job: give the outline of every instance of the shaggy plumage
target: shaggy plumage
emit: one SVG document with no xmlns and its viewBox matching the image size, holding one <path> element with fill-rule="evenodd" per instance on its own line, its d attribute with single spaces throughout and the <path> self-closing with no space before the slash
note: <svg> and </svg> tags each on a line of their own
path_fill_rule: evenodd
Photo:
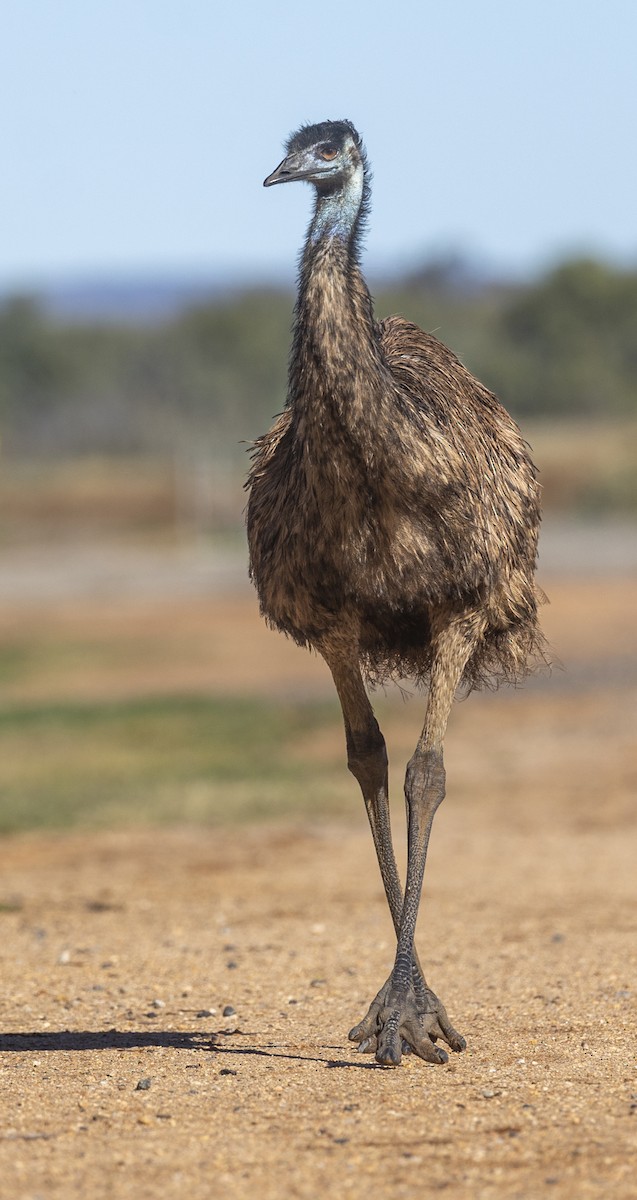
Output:
<svg viewBox="0 0 637 1200">
<path fill-rule="evenodd" d="M 268 433 L 257 441 L 249 477 L 248 534 L 252 575 L 266 620 L 300 644 L 321 651 L 332 669 L 344 711 L 350 766 L 362 784 L 395 925 L 412 962 L 413 932 L 410 941 L 387 831 L 378 834 L 379 813 L 386 805 L 380 734 L 357 680 L 360 669 L 373 684 L 392 676 L 431 682 L 428 716 L 418 752 L 418 790 L 430 798 L 416 803 L 408 771 L 407 794 L 413 808 L 438 806 L 443 785 L 431 784 L 442 769 L 442 739 L 451 701 L 458 685 L 476 686 L 521 678 L 544 650 L 537 620 L 538 593 L 534 581 L 539 521 L 539 491 L 535 469 L 518 428 L 493 394 L 479 383 L 444 344 L 399 316 L 375 322 L 370 295 L 359 266 L 359 241 L 369 199 L 369 171 L 361 139 L 349 121 L 302 127 L 287 143 L 286 157 L 265 184 L 304 179 L 316 187 L 316 206 L 301 260 L 286 408 Z M 380 1012 L 381 1003 L 358 1040 L 373 1044 L 383 1062 L 401 1059 Z M 422 995 L 418 1017 L 433 1039 L 436 1035 L 423 1019 Z M 414 989 L 424 982 L 414 964 Z"/>
</svg>

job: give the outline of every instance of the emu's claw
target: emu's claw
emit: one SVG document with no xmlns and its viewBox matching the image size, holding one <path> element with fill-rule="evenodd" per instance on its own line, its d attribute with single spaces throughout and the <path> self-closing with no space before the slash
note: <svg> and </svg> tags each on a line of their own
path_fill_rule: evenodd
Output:
<svg viewBox="0 0 637 1200">
<path fill-rule="evenodd" d="M 455 1052 L 465 1050 L 465 1039 L 453 1028 L 442 1004 L 431 990 L 424 987 L 418 999 L 412 982 L 406 990 L 393 986 L 390 978 L 373 1001 L 364 1019 L 349 1032 L 349 1039 L 358 1043 L 359 1050 L 364 1053 L 375 1053 L 377 1061 L 385 1065 L 400 1065 L 402 1053 L 412 1051 L 426 1061 L 437 1064 L 448 1062 L 448 1056 L 442 1048 L 434 1045 L 439 1037 Z"/>
</svg>

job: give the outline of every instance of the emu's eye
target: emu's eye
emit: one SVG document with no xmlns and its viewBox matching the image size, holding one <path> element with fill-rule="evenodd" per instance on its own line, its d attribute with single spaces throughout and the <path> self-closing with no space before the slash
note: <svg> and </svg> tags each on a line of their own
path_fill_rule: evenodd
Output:
<svg viewBox="0 0 637 1200">
<path fill-rule="evenodd" d="M 337 157 L 337 149 L 333 146 L 328 144 L 322 147 L 319 152 L 321 158 L 326 161 L 331 161 Z"/>
</svg>

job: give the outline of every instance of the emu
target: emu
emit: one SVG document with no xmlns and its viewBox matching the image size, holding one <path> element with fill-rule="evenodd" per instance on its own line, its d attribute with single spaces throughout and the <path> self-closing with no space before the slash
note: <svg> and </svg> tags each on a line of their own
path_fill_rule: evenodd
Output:
<svg viewBox="0 0 637 1200">
<path fill-rule="evenodd" d="M 303 179 L 315 188 L 315 206 L 300 262 L 287 405 L 268 433 L 256 440 L 248 480 L 247 523 L 251 573 L 266 621 L 301 645 L 319 651 L 330 669 L 343 712 L 348 765 L 361 787 L 397 941 L 393 970 L 349 1038 L 385 1065 L 400 1065 L 402 1053 L 412 1051 L 431 1064 L 448 1061 L 439 1039 L 458 1052 L 467 1046 L 426 980 L 413 942 L 432 821 L 445 793 L 443 739 L 456 690 L 520 679 L 545 655 L 536 612 L 541 595 L 534 583 L 540 513 L 537 474 L 517 426 L 497 400 L 440 341 L 397 315 L 377 322 L 359 263 L 361 236 L 369 207 L 370 177 L 363 141 L 350 121 L 342 120 L 302 126 L 287 142 L 285 158 L 263 182 L 266 187 Z M 365 688 L 391 678 L 429 683 L 424 726 L 405 776 L 408 857 L 404 895 L 395 859 L 390 824 L 386 747 Z"/>
</svg>

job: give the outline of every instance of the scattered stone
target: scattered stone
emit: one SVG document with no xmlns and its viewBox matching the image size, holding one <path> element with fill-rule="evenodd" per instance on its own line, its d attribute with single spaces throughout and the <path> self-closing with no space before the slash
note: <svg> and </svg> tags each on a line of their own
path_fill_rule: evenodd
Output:
<svg viewBox="0 0 637 1200">
<path fill-rule="evenodd" d="M 237 969 L 238 965 L 236 961 L 232 960 L 228 961 L 226 965 L 229 970 Z"/>
<path fill-rule="evenodd" d="M 161 1009 L 166 1007 L 165 1002 L 157 998 L 152 1000 L 152 1007 L 156 1009 Z"/>
<path fill-rule="evenodd" d="M 145 1091 L 150 1089 L 152 1081 L 152 1077 L 147 1077 L 139 1080 L 136 1086 L 135 1091 Z"/>
<path fill-rule="evenodd" d="M 230 1017 L 236 1015 L 236 1011 L 232 1005 L 226 1005 L 223 1010 L 222 1017 Z"/>
<path fill-rule="evenodd" d="M 197 1011 L 196 1016 L 198 1018 L 204 1018 L 215 1015 L 217 1010 L 213 1008 L 200 1009 L 202 1010 Z"/>
<path fill-rule="evenodd" d="M 69 950 L 65 948 L 59 955 L 57 960 L 58 964 L 65 965 L 69 964 L 71 960 L 71 954 Z"/>
<path fill-rule="evenodd" d="M 237 1071 L 229 1068 L 222 1068 L 219 1072 L 219 1076 L 237 1076 Z"/>
<path fill-rule="evenodd" d="M 483 1098 L 488 1099 L 494 1098 L 496 1094 L 494 1090 L 486 1088 L 482 1090 L 482 1094 Z"/>
</svg>

